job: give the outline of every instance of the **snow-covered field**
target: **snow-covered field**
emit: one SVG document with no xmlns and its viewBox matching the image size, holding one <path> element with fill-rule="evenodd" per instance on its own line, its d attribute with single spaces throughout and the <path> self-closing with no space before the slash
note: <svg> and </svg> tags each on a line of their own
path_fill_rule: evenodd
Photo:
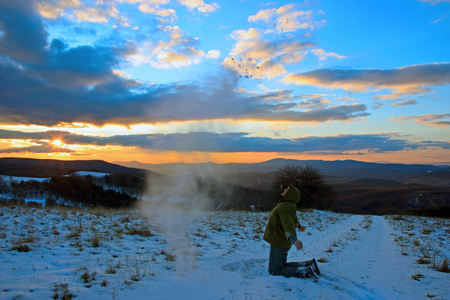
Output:
<svg viewBox="0 0 450 300">
<path fill-rule="evenodd" d="M 314 257 L 319 260 L 322 273 L 317 283 L 312 280 L 271 276 L 267 271 L 269 245 L 261 239 L 269 213 L 265 212 L 185 212 L 159 208 L 136 211 L 95 211 L 12 208 L 2 207 L 0 211 L 0 299 L 69 299 L 74 296 L 78 299 L 349 299 L 450 299 L 450 274 L 438 271 L 432 265 L 441 266 L 444 259 L 450 257 L 450 220 L 414 217 L 393 217 L 349 215 L 318 211 L 298 212 L 299 219 L 308 229 L 299 235 L 305 249 L 298 251 L 291 249 L 289 256 L 290 261 L 306 260 Z"/>
</svg>

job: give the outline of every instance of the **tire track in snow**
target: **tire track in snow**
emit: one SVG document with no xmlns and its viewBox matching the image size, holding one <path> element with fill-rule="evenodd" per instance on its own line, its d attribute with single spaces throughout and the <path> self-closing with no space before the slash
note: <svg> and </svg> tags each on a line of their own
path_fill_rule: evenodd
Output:
<svg viewBox="0 0 450 300">
<path fill-rule="evenodd" d="M 353 239 L 357 236 L 359 236 L 367 231 L 361 227 L 366 224 L 365 220 L 368 216 L 356 215 L 352 215 L 347 218 L 330 226 L 323 231 L 315 230 L 311 230 L 312 234 L 308 235 L 299 234 L 299 238 L 303 241 L 304 247 L 303 251 L 296 251 L 291 249 L 290 254 L 290 260 L 295 261 L 324 257 L 326 250 L 331 248 L 331 245 L 338 243 L 338 248 L 349 243 L 348 239 Z M 330 263 L 319 263 L 319 267 L 323 276 L 319 276 L 318 284 L 323 291 L 327 290 L 333 294 L 333 299 L 378 299 L 373 290 L 358 282 L 341 276 L 337 276 L 334 272 L 329 270 Z M 341 248 L 336 250 L 342 252 Z M 331 257 L 335 256 L 332 252 Z"/>
<path fill-rule="evenodd" d="M 419 295 L 411 282 L 410 274 L 406 274 L 403 268 L 409 264 L 409 260 L 400 254 L 395 244 L 393 234 L 394 230 L 382 216 L 372 216 L 373 221 L 367 232 L 360 234 L 358 238 L 351 240 L 349 244 L 339 251 L 330 255 L 326 270 L 331 274 L 325 273 L 324 278 L 334 281 L 340 289 L 345 288 L 350 284 L 358 287 L 370 293 L 378 299 L 414 299 Z M 422 298 L 422 291 L 420 291 L 420 297 Z M 394 281 L 397 286 L 393 285 Z"/>
<path fill-rule="evenodd" d="M 364 216 L 356 215 L 352 215 L 338 223 L 332 225 L 327 228 L 323 231 L 315 230 L 310 235 L 306 235 L 302 233 L 298 234 L 299 239 L 303 242 L 304 248 L 299 251 L 295 251 L 293 247 L 290 252 L 290 255 L 292 255 L 292 258 L 301 257 L 308 259 L 315 257 L 316 259 L 322 256 L 325 250 L 329 249 L 331 244 L 335 241 L 346 234 L 351 231 L 351 228 L 355 228 L 359 226 L 357 225 L 362 222 Z M 296 259 L 291 259 L 294 261 Z"/>
</svg>

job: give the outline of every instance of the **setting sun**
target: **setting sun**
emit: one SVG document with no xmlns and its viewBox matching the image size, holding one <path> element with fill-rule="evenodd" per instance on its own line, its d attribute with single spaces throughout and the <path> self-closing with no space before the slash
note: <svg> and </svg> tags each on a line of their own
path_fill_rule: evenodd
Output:
<svg viewBox="0 0 450 300">
<path fill-rule="evenodd" d="M 63 146 L 63 142 L 61 140 L 57 139 L 58 140 L 54 140 L 53 139 L 52 144 L 58 147 L 62 147 Z"/>
</svg>

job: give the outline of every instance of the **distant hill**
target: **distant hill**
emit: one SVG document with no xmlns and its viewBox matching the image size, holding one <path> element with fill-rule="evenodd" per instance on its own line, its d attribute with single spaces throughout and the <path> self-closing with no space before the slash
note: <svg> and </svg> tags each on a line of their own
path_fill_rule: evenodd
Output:
<svg viewBox="0 0 450 300">
<path fill-rule="evenodd" d="M 450 214 L 450 188 L 446 187 L 428 186 L 392 186 L 380 187 L 374 186 L 370 187 L 366 186 L 342 185 L 335 188 L 338 195 L 338 199 L 334 204 L 331 210 L 338 212 L 365 214 L 386 214 L 407 213 L 449 218 Z"/>
<path fill-rule="evenodd" d="M 78 160 L 68 161 L 48 159 L 9 158 L 0 158 L 0 175 L 17 176 L 42 177 L 50 177 L 58 175 L 64 175 L 79 171 L 92 171 L 109 173 L 146 174 L 148 171 L 141 169 L 125 167 L 120 165 L 110 163 L 100 160 Z"/>
<path fill-rule="evenodd" d="M 234 174 L 263 173 L 275 172 L 285 165 L 297 165 L 302 166 L 311 165 L 317 168 L 327 176 L 344 177 L 353 180 L 372 178 L 401 181 L 413 176 L 428 172 L 444 170 L 450 168 L 431 165 L 409 164 L 391 164 L 373 163 L 350 160 L 324 161 L 322 160 L 291 160 L 282 158 L 270 160 L 265 162 L 249 164 L 250 163 L 230 163 L 226 164 L 200 163 L 187 164 L 183 163 L 161 164 L 144 164 L 137 162 L 115 162 L 118 164 L 130 167 L 145 169 L 168 175 L 178 174 L 180 170 L 191 171 L 194 173 L 204 172 L 217 177 L 230 176 Z"/>
<path fill-rule="evenodd" d="M 353 181 L 347 183 L 347 185 L 351 186 L 370 187 L 399 187 L 405 185 L 401 182 L 395 181 L 394 180 L 376 179 L 361 179 Z"/>
<path fill-rule="evenodd" d="M 356 161 L 325 161 L 311 160 L 305 161 L 277 159 L 255 164 L 216 164 L 212 163 L 192 164 L 144 164 L 133 162 L 123 166 L 99 160 L 87 160 L 67 161 L 44 159 L 0 158 L 0 175 L 35 177 L 49 177 L 69 174 L 80 171 L 93 171 L 113 174 L 150 175 L 155 176 L 145 176 L 145 182 L 136 182 L 149 188 L 149 192 L 158 194 L 160 188 L 169 185 L 176 186 L 182 179 L 186 185 L 186 178 L 190 179 L 189 184 L 180 191 L 180 198 L 201 199 L 206 196 L 209 201 L 208 207 L 212 209 L 248 209 L 252 204 L 258 209 L 269 210 L 275 205 L 269 197 L 268 189 L 279 169 L 285 165 L 315 166 L 324 173 L 326 182 L 334 187 L 339 198 L 330 209 L 341 212 L 372 214 L 402 213 L 410 211 L 417 214 L 448 217 L 450 208 L 450 171 L 448 166 L 386 164 L 368 163 Z M 132 183 L 128 175 L 116 178 L 122 190 L 127 190 Z"/>
<path fill-rule="evenodd" d="M 413 184 L 434 185 L 442 186 L 446 186 L 450 187 L 450 170 L 444 170 L 442 171 L 438 171 L 428 172 L 413 176 L 409 178 L 404 181 L 406 183 Z"/>
</svg>

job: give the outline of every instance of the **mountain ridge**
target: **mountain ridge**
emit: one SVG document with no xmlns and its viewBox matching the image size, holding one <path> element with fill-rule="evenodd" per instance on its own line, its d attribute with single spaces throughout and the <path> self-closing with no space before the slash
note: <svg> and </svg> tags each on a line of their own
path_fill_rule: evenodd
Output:
<svg viewBox="0 0 450 300">
<path fill-rule="evenodd" d="M 218 164 L 209 162 L 203 163 L 176 163 L 154 164 L 146 164 L 134 161 L 130 162 L 114 162 L 117 164 L 132 167 L 150 170 L 154 172 L 170 175 L 176 174 L 180 169 L 191 170 L 204 170 L 213 173 L 223 174 L 256 173 L 262 173 L 275 172 L 285 165 L 295 165 L 302 166 L 311 165 L 318 168 L 324 175 L 329 176 L 347 177 L 354 180 L 372 178 L 380 178 L 390 180 L 403 180 L 423 173 L 450 169 L 448 166 L 440 166 L 421 164 L 403 164 L 387 163 L 387 164 L 348 160 L 327 161 L 321 160 L 298 160 L 278 158 L 258 163 L 234 163 Z"/>
<path fill-rule="evenodd" d="M 142 169 L 133 168 L 111 163 L 101 160 L 67 160 L 45 159 L 19 158 L 13 158 L 7 157 L 5 158 L 0 158 L 0 175 L 15 176 L 47 177 L 69 174 L 78 171 L 94 171 L 108 173 L 118 173 L 141 174 L 149 173 L 149 171 Z"/>
</svg>

